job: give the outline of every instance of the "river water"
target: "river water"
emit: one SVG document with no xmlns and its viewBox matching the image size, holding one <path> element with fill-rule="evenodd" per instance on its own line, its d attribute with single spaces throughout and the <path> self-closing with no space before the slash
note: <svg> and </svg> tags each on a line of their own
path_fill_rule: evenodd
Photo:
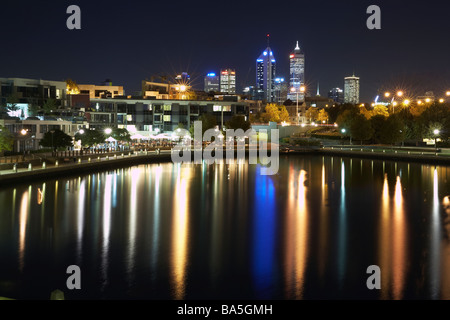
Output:
<svg viewBox="0 0 450 320">
<path fill-rule="evenodd" d="M 61 289 L 67 299 L 208 299 L 437 299 L 450 299 L 450 227 L 447 222 L 450 188 L 450 168 L 425 165 L 331 157 L 303 156 L 281 156 L 279 173 L 274 176 L 262 176 L 260 165 L 238 164 L 198 165 L 152 164 L 28 184 L 0 186 L 0 296 L 21 299 L 49 299 L 52 290 Z M 81 290 L 69 290 L 65 284 L 68 278 L 67 267 L 78 265 L 81 271 Z M 368 266 L 379 266 L 381 290 L 368 290 Z"/>
</svg>

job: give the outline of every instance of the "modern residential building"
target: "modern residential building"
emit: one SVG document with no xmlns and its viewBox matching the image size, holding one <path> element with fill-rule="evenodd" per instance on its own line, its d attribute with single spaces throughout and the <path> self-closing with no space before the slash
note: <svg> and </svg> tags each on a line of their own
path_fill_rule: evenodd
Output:
<svg viewBox="0 0 450 320">
<path fill-rule="evenodd" d="M 190 98 L 190 94 L 192 87 L 184 84 L 178 83 L 161 83 L 144 80 L 142 83 L 142 95 L 144 99 L 148 99 L 167 100 L 171 99 L 182 100 L 187 100 Z"/>
<path fill-rule="evenodd" d="M 222 69 L 220 75 L 220 92 L 230 94 L 235 94 L 236 92 L 236 71 L 233 69 Z"/>
<path fill-rule="evenodd" d="M 298 41 L 294 50 L 290 55 L 290 91 L 288 95 L 288 99 L 292 101 L 296 101 L 297 97 L 297 92 L 299 92 L 299 101 L 304 101 L 305 97 L 304 93 L 300 91 L 301 86 L 305 85 L 305 56 L 301 49 L 300 49 Z"/>
<path fill-rule="evenodd" d="M 346 77 L 345 79 L 344 92 L 344 103 L 357 104 L 359 104 L 360 100 L 360 78 L 354 75 L 351 77 Z"/>
<path fill-rule="evenodd" d="M 114 86 L 110 82 L 109 85 L 96 85 L 82 84 L 78 84 L 78 87 L 80 91 L 80 94 L 88 94 L 91 100 L 92 99 L 109 98 L 113 98 L 117 96 L 124 96 L 125 94 L 123 87 L 124 86 Z"/>
<path fill-rule="evenodd" d="M 43 107 L 47 100 L 51 99 L 55 100 L 56 106 L 61 107 L 65 107 L 68 105 L 66 91 L 67 86 L 65 81 L 52 81 L 37 79 L 11 78 L 0 78 L 0 103 L 4 104 L 9 96 L 13 95 L 18 99 L 18 103 Z"/>
<path fill-rule="evenodd" d="M 137 99 L 98 99 L 91 102 L 91 112 L 86 112 L 85 116 L 88 120 L 91 128 L 100 129 L 107 127 L 115 127 L 124 128 L 133 133 L 138 133 L 145 136 L 155 132 L 173 132 L 181 124 L 188 129 L 203 114 L 210 114 L 214 115 L 219 126 L 230 120 L 233 115 L 242 115 L 249 118 L 249 104 L 244 101 L 237 101 L 177 100 Z"/>
<path fill-rule="evenodd" d="M 204 80 L 204 91 L 207 92 L 220 92 L 220 77 L 214 73 L 208 73 Z"/>
<path fill-rule="evenodd" d="M 268 102 L 275 102 L 275 88 L 276 60 L 270 47 L 268 46 L 258 58 L 256 64 L 256 100 L 264 100 Z"/>
<path fill-rule="evenodd" d="M 343 90 L 339 88 L 334 88 L 329 91 L 328 96 L 331 99 L 335 102 L 340 104 L 344 103 L 344 90 Z"/>
<path fill-rule="evenodd" d="M 0 124 L 8 129 L 14 137 L 13 152 L 22 152 L 30 150 L 38 150 L 40 147 L 39 143 L 43 139 L 45 134 L 54 130 L 60 130 L 72 137 L 82 128 L 89 128 L 89 124 L 81 114 L 66 111 L 64 115 L 43 117 L 23 120 L 13 119 L 0 119 Z M 26 130 L 26 134 L 22 134 L 22 130 Z"/>
</svg>

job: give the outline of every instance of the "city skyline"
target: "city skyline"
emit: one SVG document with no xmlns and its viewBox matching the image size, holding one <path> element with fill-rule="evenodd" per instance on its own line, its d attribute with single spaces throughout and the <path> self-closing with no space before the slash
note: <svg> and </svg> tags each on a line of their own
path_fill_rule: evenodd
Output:
<svg viewBox="0 0 450 320">
<path fill-rule="evenodd" d="M 207 6 L 205 2 L 197 1 L 186 7 L 176 6 L 170 11 L 172 19 L 189 21 L 182 36 L 173 38 L 172 34 L 180 32 L 178 26 L 154 27 L 162 24 L 164 18 L 151 14 L 151 24 L 146 23 L 149 13 L 167 10 L 163 4 L 141 4 L 138 11 L 134 5 L 105 6 L 101 3 L 77 2 L 82 11 L 82 29 L 73 31 L 65 27 L 67 6 L 73 3 L 63 2 L 55 4 L 29 2 L 27 10 L 23 10 L 23 4 L 6 3 L 0 15 L 0 24 L 5 30 L 13 24 L 15 33 L 5 33 L 4 40 L 11 49 L 0 52 L 0 61 L 9 62 L 3 64 L 2 77 L 38 78 L 58 80 L 76 79 L 78 83 L 98 83 L 109 77 L 115 84 L 124 85 L 126 93 L 139 91 L 141 80 L 164 73 L 175 74 L 188 71 L 196 88 L 201 88 L 205 75 L 213 70 L 218 73 L 223 66 L 233 68 L 239 76 L 237 80 L 237 91 L 254 84 L 255 65 L 253 60 L 259 55 L 266 33 L 271 34 L 271 47 L 277 55 L 277 76 L 289 77 L 289 57 L 294 41 L 299 41 L 308 58 L 306 67 L 307 85 L 314 92 L 318 81 L 324 91 L 344 86 L 344 78 L 353 72 L 362 78 L 361 101 L 369 101 L 374 99 L 378 90 L 401 87 L 411 88 L 421 95 L 433 90 L 438 95 L 450 87 L 450 68 L 447 63 L 446 52 L 450 52 L 450 44 L 445 41 L 445 14 L 448 4 L 435 1 L 423 9 L 417 1 L 377 2 L 382 11 L 382 30 L 368 30 L 366 25 L 368 1 L 335 2 L 327 1 L 320 4 L 305 1 L 297 5 L 303 12 L 299 20 L 280 22 L 270 20 L 262 23 L 256 23 L 265 10 L 254 3 L 227 2 L 228 9 L 235 15 L 232 28 L 224 28 L 218 23 L 208 22 L 210 28 L 204 29 L 205 22 L 221 15 L 222 6 Z M 285 13 L 287 3 L 281 2 L 271 8 L 271 15 Z M 123 23 L 111 24 L 111 17 L 119 19 Z M 319 23 L 317 17 L 328 22 Z"/>
</svg>

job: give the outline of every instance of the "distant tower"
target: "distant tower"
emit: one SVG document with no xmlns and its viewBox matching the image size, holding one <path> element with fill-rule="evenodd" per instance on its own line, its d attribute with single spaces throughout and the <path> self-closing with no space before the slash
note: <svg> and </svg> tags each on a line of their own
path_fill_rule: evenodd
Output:
<svg viewBox="0 0 450 320">
<path fill-rule="evenodd" d="M 223 69 L 221 70 L 220 79 L 220 91 L 223 93 L 231 94 L 235 94 L 236 92 L 236 73 L 234 69 Z"/>
<path fill-rule="evenodd" d="M 267 35 L 268 39 L 268 46 L 259 57 L 256 64 L 256 94 L 258 100 L 265 100 L 268 102 L 275 102 L 275 81 L 276 61 L 274 57 L 273 53 L 270 47 L 269 40 L 270 35 Z"/>
<path fill-rule="evenodd" d="M 220 90 L 220 81 L 219 76 L 212 72 L 213 73 L 208 73 L 204 80 L 204 91 L 207 92 L 211 92 L 211 91 L 215 92 L 219 92 Z"/>
<path fill-rule="evenodd" d="M 360 78 L 354 75 L 351 77 L 346 77 L 345 79 L 344 92 L 344 103 L 357 104 L 359 104 L 360 100 Z"/>
<path fill-rule="evenodd" d="M 320 84 L 318 81 L 317 90 L 317 94 L 315 95 L 320 96 Z"/>
<path fill-rule="evenodd" d="M 300 87 L 305 84 L 305 56 L 300 48 L 297 40 L 296 46 L 294 50 L 290 55 L 290 92 L 287 98 L 292 101 L 296 101 L 297 97 L 297 93 L 295 92 L 300 92 Z M 305 96 L 302 92 L 299 96 L 299 101 L 304 101 Z"/>
</svg>

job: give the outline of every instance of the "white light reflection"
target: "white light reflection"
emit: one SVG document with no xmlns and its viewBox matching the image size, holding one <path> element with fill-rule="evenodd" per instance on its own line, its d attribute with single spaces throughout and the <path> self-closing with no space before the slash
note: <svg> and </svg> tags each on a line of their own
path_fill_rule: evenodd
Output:
<svg viewBox="0 0 450 320">
<path fill-rule="evenodd" d="M 127 270 L 128 280 L 131 285 L 132 280 L 132 276 L 134 273 L 135 262 L 136 246 L 137 213 L 138 193 L 138 189 L 139 179 L 141 175 L 141 169 L 137 167 L 130 168 L 131 173 L 130 177 L 131 189 L 129 203 L 129 225 L 128 236 L 127 263 Z"/>
<path fill-rule="evenodd" d="M 186 275 L 188 248 L 188 226 L 189 222 L 188 211 L 188 196 L 187 176 L 190 172 L 190 168 L 182 171 L 181 167 L 178 167 L 178 175 L 177 179 L 174 200 L 174 212 L 172 234 L 172 252 L 173 252 L 171 269 L 175 300 L 181 300 L 185 297 L 186 281 Z"/>
<path fill-rule="evenodd" d="M 77 224 L 77 253 L 78 265 L 82 264 L 81 263 L 82 257 L 82 245 L 83 239 L 84 223 L 85 205 L 86 199 L 85 180 L 83 179 L 79 185 L 78 201 Z"/>
<path fill-rule="evenodd" d="M 25 261 L 24 262 L 25 250 L 26 233 L 28 217 L 29 209 L 29 192 L 25 191 L 22 196 L 21 201 L 20 207 L 19 226 L 19 268 L 21 272 L 23 272 Z"/>
<path fill-rule="evenodd" d="M 102 289 L 104 289 L 108 283 L 108 260 L 109 248 L 111 225 L 111 207 L 112 201 L 111 197 L 112 191 L 112 175 L 108 174 L 105 178 L 106 179 L 104 191 L 103 208 L 103 237 L 101 266 L 102 272 L 103 281 L 102 285 Z"/>
<path fill-rule="evenodd" d="M 430 281 L 431 299 L 438 300 L 440 295 L 441 273 L 441 251 L 442 227 L 440 213 L 440 208 L 438 178 L 438 172 L 436 167 L 434 171 L 433 196 L 433 204 L 431 218 L 430 257 L 430 274 L 431 278 Z"/>
</svg>

